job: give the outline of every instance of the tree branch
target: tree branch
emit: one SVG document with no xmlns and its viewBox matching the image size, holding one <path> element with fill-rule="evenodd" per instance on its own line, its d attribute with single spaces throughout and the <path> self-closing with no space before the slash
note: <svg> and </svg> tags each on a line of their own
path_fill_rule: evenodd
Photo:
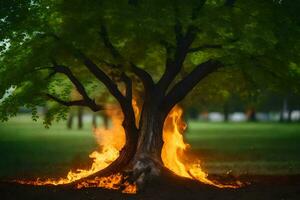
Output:
<svg viewBox="0 0 300 200">
<path fill-rule="evenodd" d="M 104 42 L 105 46 L 109 49 L 111 54 L 115 59 L 119 59 L 123 60 L 124 63 L 125 61 L 126 60 L 124 58 L 114 46 L 110 40 L 106 27 L 102 24 L 100 34 Z M 154 85 L 152 78 L 146 71 L 138 67 L 134 64 L 127 61 L 126 62 L 131 63 L 130 64 L 131 68 L 134 74 L 138 76 L 141 80 L 143 83 L 145 89 L 148 89 Z M 106 64 L 107 64 L 114 67 L 121 67 L 121 65 L 117 65 L 105 63 Z M 124 76 L 124 75 L 125 74 L 121 75 Z"/>
<path fill-rule="evenodd" d="M 116 99 L 119 102 L 123 112 L 125 116 L 123 123 L 127 123 L 131 124 L 132 121 L 134 125 L 134 129 L 137 129 L 135 125 L 135 120 L 134 113 L 131 102 L 132 101 L 128 102 L 127 99 L 123 95 L 118 88 L 118 87 L 110 77 L 100 68 L 90 59 L 83 53 L 71 44 L 66 44 L 70 50 L 70 51 L 73 55 L 75 57 L 83 62 L 83 63 L 86 67 L 98 80 L 104 84 L 109 91 Z M 100 33 L 103 37 L 105 44 L 110 50 L 113 56 L 118 56 L 118 52 L 110 42 L 108 37 L 107 32 L 104 26 L 101 27 L 102 31 Z M 55 36 L 55 40 L 61 41 L 60 37 Z M 104 61 L 105 64 L 110 64 L 108 63 Z M 127 95 L 128 94 L 129 90 L 128 89 Z M 129 88 L 128 85 L 127 88 Z"/>
<path fill-rule="evenodd" d="M 120 91 L 117 86 L 111 78 L 100 68 L 90 59 L 82 52 L 75 47 L 71 44 L 66 44 L 70 50 L 70 51 L 74 56 L 75 57 L 82 61 L 86 67 L 98 80 L 104 84 L 109 91 L 116 99 L 120 104 L 122 108 L 122 109 L 126 107 L 127 104 L 126 99 Z M 103 34 L 106 45 L 108 45 L 107 47 L 112 48 L 110 47 L 114 48 L 108 39 L 108 36 L 105 28 L 103 25 L 102 34 Z M 59 37 L 54 34 L 55 38 L 59 41 L 62 41 Z M 105 64 L 109 64 L 110 63 L 104 62 Z M 119 54 L 113 54 L 117 56 Z"/>
<path fill-rule="evenodd" d="M 173 58 L 172 52 L 176 49 L 176 47 L 170 43 L 164 40 L 161 40 L 159 43 L 165 48 L 166 52 L 166 65 L 171 62 L 171 61 Z"/>
<path fill-rule="evenodd" d="M 196 84 L 206 77 L 211 73 L 215 71 L 219 68 L 223 66 L 220 62 L 212 60 L 209 60 L 196 66 L 196 68 L 174 86 L 169 92 L 164 99 L 161 105 L 162 109 L 167 113 L 180 101 L 196 86 Z"/>
<path fill-rule="evenodd" d="M 136 120 L 135 115 L 132 104 L 132 80 L 124 73 L 122 73 L 121 76 L 121 80 L 125 83 L 126 87 L 125 96 L 126 100 L 122 105 L 121 103 L 122 110 L 126 120 L 123 121 L 123 126 L 127 126 L 126 123 L 130 123 L 132 127 L 137 130 L 136 124 Z"/>
<path fill-rule="evenodd" d="M 118 59 L 122 58 L 121 54 L 119 52 L 114 46 L 110 40 L 107 30 L 106 26 L 103 24 L 101 24 L 100 33 L 100 35 L 103 41 L 105 46 L 110 52 L 112 56 L 116 59 Z"/>
<path fill-rule="evenodd" d="M 107 49 L 109 49 L 110 52 L 112 56 L 116 59 L 122 59 L 124 63 L 125 59 L 124 58 L 117 49 L 112 43 L 110 40 L 107 30 L 107 29 L 102 23 L 100 34 Z M 135 65 L 136 64 L 130 63 L 131 68 L 134 74 L 138 76 L 141 80 L 143 83 L 144 87 L 149 89 L 149 87 L 150 87 L 154 84 L 152 78 L 147 72 L 140 68 Z M 114 65 L 108 64 L 111 66 L 115 67 L 119 67 L 122 65 Z M 132 1 L 132 3 L 134 2 L 138 2 L 136 1 Z M 121 75 L 124 76 L 124 75 L 125 74 Z"/>
<path fill-rule="evenodd" d="M 174 4 L 174 15 L 175 19 L 174 34 L 175 32 L 177 46 L 178 46 L 184 35 L 183 30 L 183 28 L 179 18 L 180 13 L 179 12 L 178 3 L 177 5 L 177 0 L 175 0 L 173 6 Z"/>
<path fill-rule="evenodd" d="M 141 68 L 140 68 L 134 64 L 132 63 L 131 62 L 131 67 L 134 74 L 141 80 L 146 91 L 152 90 L 150 89 L 154 87 L 154 82 L 151 76 L 151 75 Z"/>
<path fill-rule="evenodd" d="M 91 60 L 84 54 L 81 51 L 78 55 L 78 58 L 82 60 L 84 64 L 87 68 L 99 81 L 103 83 L 112 95 L 118 100 L 122 107 L 122 103 L 125 103 L 125 98 L 119 90 L 117 86 L 109 76 L 103 71 Z"/>
<path fill-rule="evenodd" d="M 104 84 L 109 91 L 116 99 L 119 103 L 121 107 L 123 113 L 125 117 L 124 116 L 123 126 L 129 126 L 127 123 L 131 123 L 133 125 L 129 125 L 133 127 L 136 131 L 137 129 L 135 122 L 135 116 L 134 111 L 132 105 L 132 84 L 131 79 L 124 74 L 121 77 L 125 83 L 126 87 L 126 92 L 125 97 L 118 88 L 117 84 L 100 68 L 90 59 L 83 53 L 81 51 L 77 50 L 77 58 L 78 58 L 83 61 L 83 62 L 86 67 L 98 80 Z M 118 56 L 122 59 L 121 55 L 117 53 L 118 54 L 114 54 L 118 51 L 115 52 L 111 52 L 113 56 Z M 108 42 L 109 40 L 105 41 Z"/>
<path fill-rule="evenodd" d="M 65 74 L 68 78 L 74 85 L 79 93 L 82 97 L 83 98 L 82 102 L 83 101 L 86 107 L 87 105 L 91 110 L 96 111 L 98 111 L 102 108 L 96 104 L 95 101 L 90 98 L 87 93 L 84 87 L 81 83 L 74 75 L 71 70 L 67 67 L 62 65 L 58 65 L 55 61 L 52 61 L 53 65 L 53 68 L 54 72 L 59 73 Z M 75 103 L 79 103 L 81 101 L 74 101 Z M 63 103 L 63 101 L 59 101 L 62 103 Z"/>
<path fill-rule="evenodd" d="M 131 104 L 132 98 L 132 80 L 123 72 L 121 75 L 121 80 L 125 83 L 126 87 L 125 98 L 126 96 L 127 102 L 130 102 Z"/>
<path fill-rule="evenodd" d="M 53 100 L 58 103 L 65 106 L 85 106 L 90 108 L 90 106 L 86 104 L 87 103 L 83 100 L 67 101 L 62 100 L 57 97 L 54 97 L 56 96 L 50 94 L 46 94 L 46 95 L 49 99 Z M 98 108 L 95 110 L 92 111 L 96 111 L 95 112 L 103 109 L 103 107 L 98 105 Z"/>
<path fill-rule="evenodd" d="M 187 31 L 185 35 L 177 42 L 177 46 L 175 52 L 174 58 L 172 59 L 168 59 L 166 65 L 164 73 L 161 78 L 158 82 L 157 85 L 164 94 L 171 83 L 173 81 L 180 71 L 182 67 L 184 61 L 189 51 L 189 49 L 196 36 L 197 29 L 195 27 L 191 26 L 190 26 Z"/>
<path fill-rule="evenodd" d="M 185 34 L 183 33 L 183 29 L 179 19 L 179 12 L 178 8 L 177 1 L 175 1 L 174 6 L 175 19 L 175 23 L 174 30 L 176 38 L 176 44 L 175 53 L 173 58 L 170 58 L 168 51 L 169 50 L 167 47 L 167 60 L 165 69 L 164 73 L 161 78 L 158 82 L 157 85 L 160 90 L 163 94 L 165 93 L 172 82 L 179 73 L 180 72 L 186 57 L 189 52 L 189 49 L 196 37 L 197 32 L 198 28 L 193 25 L 194 24 L 189 25 Z M 207 0 L 201 0 L 197 6 L 193 10 L 191 16 L 191 20 L 193 21 L 197 19 L 199 12 L 204 5 L 206 1 Z"/>
</svg>

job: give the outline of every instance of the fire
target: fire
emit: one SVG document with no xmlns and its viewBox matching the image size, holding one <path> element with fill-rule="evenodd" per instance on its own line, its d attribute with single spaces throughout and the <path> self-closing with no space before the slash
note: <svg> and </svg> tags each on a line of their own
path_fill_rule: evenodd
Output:
<svg viewBox="0 0 300 200">
<path fill-rule="evenodd" d="M 55 179 L 48 179 L 44 180 L 38 179 L 34 181 L 28 181 L 18 180 L 17 182 L 22 184 L 39 185 L 59 185 L 68 184 L 79 180 L 89 176 L 105 168 L 111 164 L 115 160 L 119 157 L 119 152 L 125 144 L 125 134 L 124 130 L 122 126 L 123 116 L 121 111 L 119 107 L 111 106 L 106 111 L 108 116 L 110 116 L 112 120 L 112 127 L 108 129 L 102 128 L 94 128 L 93 131 L 98 144 L 99 144 L 100 150 L 92 152 L 89 156 L 93 161 L 92 166 L 88 169 L 78 169 L 74 171 L 69 171 L 65 178 Z M 122 187 L 123 188 L 122 193 L 136 193 L 136 185 L 128 183 L 127 181 L 123 182 L 124 176 L 120 174 L 116 174 L 106 177 L 97 177 L 91 180 L 86 180 L 79 182 L 76 186 L 78 189 L 86 187 L 99 187 L 118 190 Z"/>
<path fill-rule="evenodd" d="M 163 138 L 164 144 L 162 150 L 162 160 L 165 166 L 176 174 L 180 176 L 188 178 L 197 180 L 206 184 L 212 185 L 221 188 L 237 188 L 243 186 L 239 181 L 232 185 L 227 184 L 227 185 L 216 182 L 208 179 L 208 174 L 202 170 L 200 164 L 200 160 L 192 163 L 188 162 L 186 158 L 186 151 L 189 147 L 189 145 L 185 143 L 183 137 L 183 133 L 187 126 L 182 119 L 183 110 L 179 106 L 175 106 L 168 115 L 165 121 L 163 129 Z"/>
<path fill-rule="evenodd" d="M 119 152 L 125 144 L 125 133 L 123 127 L 122 128 L 123 115 L 119 107 L 113 106 L 107 109 L 107 114 L 112 118 L 112 125 L 110 129 L 100 128 L 94 128 L 93 132 L 99 145 L 100 149 L 91 153 L 89 156 L 93 161 L 92 166 L 88 169 L 78 169 L 74 171 L 70 171 L 65 178 L 55 179 L 48 179 L 44 180 L 38 179 L 34 181 L 26 181 L 18 180 L 17 182 L 22 184 L 41 185 L 62 185 L 71 183 L 87 177 L 105 168 L 118 158 Z M 182 119 L 182 110 L 179 106 L 175 106 L 165 120 L 163 131 L 163 137 L 164 143 L 162 151 L 162 160 L 165 166 L 179 176 L 197 180 L 201 182 L 221 188 L 236 188 L 242 186 L 239 182 L 234 185 L 224 185 L 208 179 L 208 174 L 203 171 L 200 165 L 200 161 L 192 163 L 184 161 L 186 151 L 189 145 L 185 143 L 182 134 L 186 128 L 186 125 Z M 130 184 L 122 174 L 118 173 L 107 177 L 97 177 L 79 182 L 76 186 L 77 189 L 88 187 L 99 187 L 118 190 L 122 189 L 122 193 L 129 193 L 133 194 L 137 192 L 136 183 Z M 132 103 L 137 120 L 139 118 L 140 110 L 135 100 L 133 100 Z M 136 122 L 138 125 L 138 120 Z"/>
<path fill-rule="evenodd" d="M 77 186 L 78 189 L 90 187 L 99 187 L 109 189 L 119 190 L 122 185 L 124 188 L 121 193 L 134 194 L 137 192 L 137 188 L 135 184 L 131 184 L 128 182 L 127 181 L 123 183 L 123 179 L 126 178 L 122 174 L 118 173 L 107 177 L 100 177 L 102 178 L 97 177 L 93 179 L 87 180 L 79 183 Z"/>
</svg>

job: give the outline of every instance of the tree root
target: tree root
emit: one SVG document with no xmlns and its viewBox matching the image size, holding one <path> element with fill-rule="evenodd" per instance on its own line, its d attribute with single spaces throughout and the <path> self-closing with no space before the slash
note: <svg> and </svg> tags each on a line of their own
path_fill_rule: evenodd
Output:
<svg viewBox="0 0 300 200">
<path fill-rule="evenodd" d="M 160 161 L 155 160 L 147 156 L 140 156 L 132 162 L 133 159 L 130 159 L 123 153 L 110 165 L 104 169 L 91 175 L 73 182 L 68 185 L 76 186 L 81 183 L 87 181 L 97 178 L 106 177 L 116 174 L 121 174 L 122 179 L 118 186 L 122 191 L 127 184 L 136 185 L 138 191 L 143 191 L 148 183 L 160 176 L 161 170 L 165 169 Z"/>
<path fill-rule="evenodd" d="M 120 152 L 120 156 L 108 166 L 105 168 L 95 173 L 83 178 L 70 183 L 67 185 L 76 185 L 81 182 L 83 182 L 87 180 L 90 180 L 96 177 L 101 178 L 99 177 L 104 177 L 119 173 L 125 171 L 126 167 L 128 167 L 129 163 L 131 162 L 133 158 L 135 153 L 134 149 L 129 149 L 123 148 Z"/>
<path fill-rule="evenodd" d="M 148 156 L 143 155 L 136 159 L 136 160 L 133 165 L 133 169 L 131 178 L 136 184 L 139 190 L 143 190 L 149 181 L 159 176 L 163 167 L 162 163 L 158 160 L 153 159 Z"/>
</svg>

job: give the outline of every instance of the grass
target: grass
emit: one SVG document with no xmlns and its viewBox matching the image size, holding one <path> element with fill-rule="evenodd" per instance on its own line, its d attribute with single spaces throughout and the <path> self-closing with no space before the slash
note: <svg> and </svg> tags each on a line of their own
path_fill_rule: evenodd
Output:
<svg viewBox="0 0 300 200">
<path fill-rule="evenodd" d="M 190 143 L 193 150 L 201 160 L 205 169 L 212 173 L 225 173 L 231 170 L 233 174 L 300 174 L 300 124 L 251 123 L 208 123 L 190 122 L 188 131 L 186 135 L 186 140 Z M 44 128 L 41 122 L 32 122 L 28 116 L 23 116 L 13 119 L 8 122 L 0 124 L 0 175 L 1 179 L 28 177 L 63 176 L 71 169 L 88 166 L 91 162 L 88 158 L 89 153 L 96 149 L 97 145 L 93 137 L 90 124 L 85 124 L 84 130 L 67 130 L 64 122 L 55 124 L 48 130 Z"/>
<path fill-rule="evenodd" d="M 45 129 L 41 122 L 32 122 L 29 117 L 25 116 L 12 119 L 8 122 L 0 124 L 0 177 L 19 177 L 42 176 L 57 176 L 66 174 L 70 168 L 84 167 L 84 163 L 89 164 L 88 156 L 90 152 L 96 149 L 97 145 L 94 139 L 91 128 L 86 126 L 83 130 L 67 130 L 64 122 L 62 123 L 55 124 L 49 129 Z"/>
<path fill-rule="evenodd" d="M 187 141 L 191 144 L 192 149 L 198 153 L 204 162 L 203 165 L 210 171 L 222 173 L 229 171 L 239 174 L 300 174 L 300 124 L 261 123 L 208 123 L 190 122 L 189 125 L 190 128 L 186 137 Z"/>
</svg>

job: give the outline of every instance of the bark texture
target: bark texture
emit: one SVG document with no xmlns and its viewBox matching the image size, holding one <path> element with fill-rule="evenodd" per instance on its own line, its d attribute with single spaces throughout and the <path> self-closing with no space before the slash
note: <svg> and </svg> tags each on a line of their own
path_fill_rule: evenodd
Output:
<svg viewBox="0 0 300 200">
<path fill-rule="evenodd" d="M 136 181 L 139 188 L 143 188 L 145 183 L 152 178 L 160 175 L 161 169 L 163 166 L 161 158 L 161 151 L 163 143 L 162 136 L 162 132 L 164 120 L 161 114 L 158 109 L 155 105 L 151 105 L 146 104 L 144 107 L 141 115 L 139 131 L 139 140 L 137 150 L 133 162 L 133 177 Z"/>
</svg>

